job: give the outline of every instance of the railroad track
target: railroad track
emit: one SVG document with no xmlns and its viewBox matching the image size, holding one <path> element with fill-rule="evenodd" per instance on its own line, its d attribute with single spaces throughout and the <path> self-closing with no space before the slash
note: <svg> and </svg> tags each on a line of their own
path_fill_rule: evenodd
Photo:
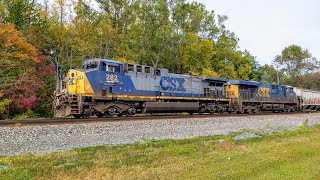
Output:
<svg viewBox="0 0 320 180">
<path fill-rule="evenodd" d="M 187 119 L 196 118 L 221 117 L 241 117 L 245 116 L 249 117 L 254 116 L 261 116 L 284 115 L 293 115 L 304 114 L 315 113 L 313 112 L 295 112 L 293 113 L 269 113 L 247 114 L 201 114 L 203 115 L 198 114 L 190 115 L 186 114 L 172 115 L 148 115 L 134 116 L 112 117 L 97 118 L 97 117 L 78 119 L 71 118 L 49 119 L 24 120 L 0 120 L 0 127 L 11 126 L 20 126 L 41 125 L 51 125 L 66 124 L 89 123 L 105 122 L 128 121 L 150 120 L 171 119 L 179 119 L 183 118 Z"/>
</svg>

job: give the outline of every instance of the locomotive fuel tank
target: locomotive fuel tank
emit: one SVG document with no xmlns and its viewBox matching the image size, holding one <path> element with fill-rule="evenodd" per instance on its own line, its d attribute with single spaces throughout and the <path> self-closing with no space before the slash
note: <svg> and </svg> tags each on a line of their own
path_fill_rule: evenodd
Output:
<svg viewBox="0 0 320 180">
<path fill-rule="evenodd" d="M 143 113 L 162 113 L 166 112 L 170 113 L 175 112 L 186 112 L 191 113 L 200 111 L 199 110 L 199 103 L 197 102 L 146 102 L 143 106 L 144 108 Z"/>
</svg>

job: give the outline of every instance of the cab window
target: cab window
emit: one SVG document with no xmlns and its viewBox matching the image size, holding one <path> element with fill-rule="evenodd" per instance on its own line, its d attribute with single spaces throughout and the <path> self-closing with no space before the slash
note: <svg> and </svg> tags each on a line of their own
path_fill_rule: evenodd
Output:
<svg viewBox="0 0 320 180">
<path fill-rule="evenodd" d="M 130 64 L 128 64 L 128 72 L 133 72 L 134 70 L 134 65 Z"/>
<path fill-rule="evenodd" d="M 98 62 L 96 61 L 89 61 L 89 62 L 83 65 L 83 69 L 93 69 L 97 68 L 98 64 Z"/>
<path fill-rule="evenodd" d="M 106 71 L 111 72 L 119 73 L 120 71 L 120 67 L 118 66 L 107 65 L 107 67 Z"/>
<path fill-rule="evenodd" d="M 142 72 L 142 66 L 138 65 L 136 67 L 136 71 L 138 72 Z"/>
<path fill-rule="evenodd" d="M 157 76 L 161 76 L 161 72 L 160 69 L 156 69 L 155 72 L 156 77 Z"/>
<path fill-rule="evenodd" d="M 150 73 L 151 72 L 151 68 L 149 67 L 145 67 L 145 73 Z"/>
</svg>

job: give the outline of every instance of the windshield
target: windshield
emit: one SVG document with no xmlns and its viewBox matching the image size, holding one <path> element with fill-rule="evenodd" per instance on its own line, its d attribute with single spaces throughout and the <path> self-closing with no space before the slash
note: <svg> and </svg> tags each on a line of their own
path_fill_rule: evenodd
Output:
<svg viewBox="0 0 320 180">
<path fill-rule="evenodd" d="M 85 61 L 83 65 L 83 69 L 92 69 L 97 68 L 98 64 L 98 61 L 92 60 L 88 60 L 86 61 Z"/>
</svg>

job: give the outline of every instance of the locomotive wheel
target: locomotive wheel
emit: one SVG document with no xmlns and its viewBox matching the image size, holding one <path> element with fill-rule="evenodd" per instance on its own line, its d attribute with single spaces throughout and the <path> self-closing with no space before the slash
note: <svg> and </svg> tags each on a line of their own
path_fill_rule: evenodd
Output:
<svg viewBox="0 0 320 180">
<path fill-rule="evenodd" d="M 88 118 L 91 117 L 87 115 L 75 114 L 73 116 L 78 119 L 83 118 Z"/>
<path fill-rule="evenodd" d="M 237 111 L 237 114 L 244 114 L 245 113 L 244 109 Z"/>
<path fill-rule="evenodd" d="M 75 116 L 73 117 L 78 119 L 82 117 L 80 114 L 74 115 L 76 114 L 72 115 Z"/>
<path fill-rule="evenodd" d="M 256 109 L 253 109 L 253 113 L 261 113 L 261 112 L 258 108 L 254 108 Z"/>
<path fill-rule="evenodd" d="M 98 114 L 95 115 L 100 118 L 104 116 L 102 113 L 100 113 Z"/>
<path fill-rule="evenodd" d="M 86 119 L 84 118 L 89 118 L 91 116 L 85 115 L 77 114 L 72 116 L 74 116 L 74 117 L 78 119 L 82 118 Z"/>
</svg>

